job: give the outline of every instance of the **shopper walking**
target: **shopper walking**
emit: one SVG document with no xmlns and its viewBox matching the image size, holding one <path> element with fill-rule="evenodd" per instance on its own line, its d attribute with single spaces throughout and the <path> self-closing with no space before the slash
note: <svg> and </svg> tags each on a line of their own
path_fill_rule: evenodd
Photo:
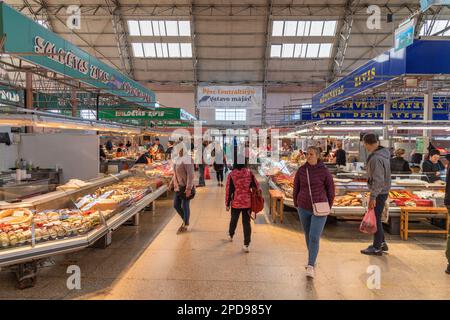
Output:
<svg viewBox="0 0 450 320">
<path fill-rule="evenodd" d="M 382 256 L 383 251 L 388 251 L 388 247 L 385 241 L 382 220 L 382 216 L 391 186 L 390 153 L 388 149 L 379 145 L 376 135 L 371 133 L 365 135 L 363 138 L 365 148 L 369 154 L 367 160 L 366 170 L 368 177 L 368 186 L 370 193 L 370 197 L 368 205 L 368 209 L 374 209 L 375 211 L 377 226 L 377 231 L 374 236 L 373 244 L 361 251 L 361 254 Z"/>
<path fill-rule="evenodd" d="M 449 162 L 449 164 L 447 168 L 446 182 L 445 193 L 445 200 L 444 204 L 446 205 L 448 210 L 448 214 L 450 215 L 450 155 L 445 156 Z M 447 274 L 450 274 L 450 232 L 447 237 L 447 240 L 446 255 L 448 263 L 446 271 Z"/>
<path fill-rule="evenodd" d="M 242 214 L 242 220 L 244 235 L 244 240 L 243 251 L 248 253 L 251 240 L 251 225 L 250 221 L 251 199 L 251 192 L 252 188 L 259 188 L 259 185 L 253 173 L 247 168 L 247 164 L 238 164 L 235 158 L 233 169 L 227 178 L 226 187 L 226 195 L 225 202 L 227 211 L 231 211 L 231 218 L 229 226 L 229 241 L 232 241 L 234 236 L 238 221 L 241 214 Z"/>
<path fill-rule="evenodd" d="M 391 158 L 390 161 L 391 173 L 398 174 L 408 174 L 412 173 L 408 162 L 404 158 L 405 153 L 405 149 L 400 148 L 394 151 L 394 153 L 395 157 Z"/>
<path fill-rule="evenodd" d="M 197 186 L 198 187 L 202 187 L 206 186 L 205 179 L 205 168 L 206 164 L 203 155 L 203 151 L 208 145 L 208 144 L 205 140 L 202 144 L 203 148 L 202 148 L 196 152 L 200 153 L 196 155 L 201 158 L 199 158 L 199 162 L 200 162 L 198 166 L 199 176 L 199 182 Z"/>
<path fill-rule="evenodd" d="M 224 169 L 226 165 L 226 159 L 225 154 L 222 153 L 224 152 L 217 152 L 218 157 L 219 156 L 222 155 L 222 161 L 219 160 L 221 159 L 217 159 L 216 156 L 213 164 L 214 169 L 216 173 L 217 180 L 218 186 L 223 186 L 224 173 Z"/>
<path fill-rule="evenodd" d="M 308 263 L 306 267 L 306 276 L 310 278 L 314 278 L 316 261 L 318 255 L 320 238 L 328 216 L 318 216 L 314 214 L 313 203 L 328 202 L 331 208 L 335 195 L 335 191 L 333 179 L 327 168 L 321 159 L 321 153 L 318 147 L 311 146 L 307 149 L 306 158 L 307 162 L 298 169 L 294 181 L 294 194 L 293 192 L 294 206 L 297 208 L 299 217 L 304 230 L 306 243 L 308 251 Z"/>
<path fill-rule="evenodd" d="M 194 167 L 192 159 L 187 151 L 185 151 L 182 148 L 179 152 L 179 156 L 174 161 L 174 175 L 172 179 L 173 188 L 175 192 L 174 199 L 174 207 L 178 214 L 179 214 L 183 221 L 182 225 L 178 228 L 177 234 L 188 231 L 190 215 L 190 200 L 195 196 L 194 177 Z"/>
</svg>

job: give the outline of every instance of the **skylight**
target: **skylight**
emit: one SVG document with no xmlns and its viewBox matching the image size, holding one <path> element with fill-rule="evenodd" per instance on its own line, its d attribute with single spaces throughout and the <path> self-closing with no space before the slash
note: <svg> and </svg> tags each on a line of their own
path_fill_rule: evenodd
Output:
<svg viewBox="0 0 450 320">
<path fill-rule="evenodd" d="M 128 20 L 128 30 L 130 36 L 170 36 L 191 36 L 190 21 L 182 20 L 184 21 L 168 20 Z"/>
<path fill-rule="evenodd" d="M 191 43 L 132 43 L 133 52 L 135 57 L 142 58 L 192 58 L 192 48 Z"/>
<path fill-rule="evenodd" d="M 273 21 L 272 30 L 272 36 L 334 36 L 336 31 L 336 26 L 337 22 L 333 20 L 327 21 L 320 20 L 314 21 L 294 21 L 288 20 L 286 21 Z"/>
<path fill-rule="evenodd" d="M 307 58 L 311 59 L 318 58 L 331 58 L 332 44 L 330 43 L 301 43 L 299 44 L 286 43 L 282 44 L 275 44 L 271 46 L 271 58 Z"/>
<path fill-rule="evenodd" d="M 448 27 L 450 27 L 450 20 L 435 20 L 433 25 L 432 20 L 426 20 L 423 24 L 420 33 L 421 36 L 429 35 L 433 35 L 441 31 L 442 31 Z M 438 35 L 439 36 L 450 36 L 450 30 L 446 30 Z"/>
</svg>

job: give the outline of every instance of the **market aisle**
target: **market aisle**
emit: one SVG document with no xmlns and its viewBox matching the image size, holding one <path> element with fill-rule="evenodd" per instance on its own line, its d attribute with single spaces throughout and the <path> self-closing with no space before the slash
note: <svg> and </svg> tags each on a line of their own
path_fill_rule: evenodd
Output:
<svg viewBox="0 0 450 320">
<path fill-rule="evenodd" d="M 347 223 L 327 226 L 318 261 L 317 278 L 312 282 L 305 279 L 303 267 L 306 261 L 306 250 L 302 233 L 297 230 L 298 224 L 294 213 L 287 213 L 288 223 L 282 226 L 267 223 L 263 215 L 259 216 L 257 223 L 253 225 L 251 252 L 247 254 L 241 251 L 243 238 L 241 224 L 232 243 L 226 241 L 226 232 L 229 221 L 224 205 L 224 188 L 218 187 L 211 180 L 207 188 L 198 189 L 198 193 L 192 204 L 192 230 L 187 234 L 175 235 L 181 222 L 178 216 L 174 217 L 137 260 L 125 270 L 110 288 L 81 298 L 102 299 L 420 299 L 450 299 L 450 277 L 444 274 L 445 258 L 442 250 L 443 239 L 434 237 L 405 242 L 391 239 L 391 254 L 382 258 L 362 256 L 358 251 L 367 244 L 367 237 L 359 233 L 355 224 Z M 366 283 L 369 276 L 366 272 L 368 265 L 377 265 L 381 268 L 382 286 L 381 290 L 368 290 Z"/>
</svg>

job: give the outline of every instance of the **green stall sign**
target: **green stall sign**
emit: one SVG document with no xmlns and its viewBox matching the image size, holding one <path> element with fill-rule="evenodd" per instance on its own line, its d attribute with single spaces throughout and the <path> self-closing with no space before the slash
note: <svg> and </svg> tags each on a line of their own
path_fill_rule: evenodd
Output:
<svg viewBox="0 0 450 320">
<path fill-rule="evenodd" d="M 181 120 L 181 109 L 177 108 L 158 108 L 154 110 L 123 109 L 111 110 L 100 110 L 99 115 L 100 118 L 106 120 L 129 119 L 136 119 L 159 120 Z"/>
</svg>

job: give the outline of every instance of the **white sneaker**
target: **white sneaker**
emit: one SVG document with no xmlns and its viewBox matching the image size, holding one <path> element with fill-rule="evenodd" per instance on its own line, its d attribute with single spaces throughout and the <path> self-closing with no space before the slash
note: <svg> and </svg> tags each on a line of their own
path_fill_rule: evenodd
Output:
<svg viewBox="0 0 450 320">
<path fill-rule="evenodd" d="M 234 241 L 233 240 L 233 238 L 229 235 L 228 234 L 227 240 L 230 242 Z"/>
<path fill-rule="evenodd" d="M 315 276 L 315 271 L 313 266 L 309 266 L 309 264 L 306 268 L 306 277 L 309 278 L 313 279 Z"/>
<path fill-rule="evenodd" d="M 248 253 L 249 251 L 249 246 L 244 245 L 242 249 L 243 249 L 244 252 Z"/>
</svg>

